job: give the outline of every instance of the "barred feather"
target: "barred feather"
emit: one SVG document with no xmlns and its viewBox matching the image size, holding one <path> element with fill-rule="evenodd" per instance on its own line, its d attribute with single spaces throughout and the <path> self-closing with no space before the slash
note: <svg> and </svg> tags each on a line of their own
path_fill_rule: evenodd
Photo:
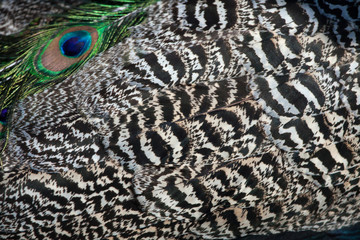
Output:
<svg viewBox="0 0 360 240">
<path fill-rule="evenodd" d="M 131 28 L 128 36 L 121 41 L 109 41 L 109 45 L 77 68 L 77 72 L 63 75 L 62 81 L 15 103 L 9 129 L 8 143 L 3 153 L 4 170 L 0 174 L 0 238 L 7 239 L 25 238 L 134 239 L 333 239 L 350 238 L 357 239 L 360 219 L 360 170 L 359 73 L 358 2 L 349 0 L 340 2 L 316 0 L 289 1 L 241 0 L 172 0 L 158 2 L 141 9 L 147 20 Z M 67 19 L 87 19 L 91 22 L 99 16 L 94 5 L 87 5 L 88 10 L 78 14 L 75 9 Z M 110 21 L 115 24 L 138 11 L 131 8 L 129 15 Z M 87 26 L 102 25 L 102 20 Z"/>
<path fill-rule="evenodd" d="M 114 0 L 103 4 L 96 2 L 78 6 L 78 8 L 68 10 L 66 14 L 59 16 L 54 16 L 52 20 L 53 24 L 40 27 L 30 27 L 13 36 L 2 36 L 0 43 L 0 104 L 0 109 L 10 108 L 9 115 L 11 115 L 11 107 L 19 100 L 30 95 L 38 92 L 67 78 L 94 56 L 112 46 L 121 40 L 129 34 L 128 28 L 138 24 L 143 21 L 145 14 L 141 9 L 153 1 L 120 1 Z M 95 30 L 98 36 L 95 40 L 96 42 L 90 53 L 81 57 L 68 66 L 62 67 L 64 59 L 58 59 L 50 56 L 57 54 L 58 49 L 53 49 L 47 54 L 51 61 L 47 66 L 43 66 L 43 52 L 47 51 L 48 46 L 62 33 L 70 31 L 75 31 L 71 29 L 79 30 L 84 29 L 92 34 Z"/>
</svg>

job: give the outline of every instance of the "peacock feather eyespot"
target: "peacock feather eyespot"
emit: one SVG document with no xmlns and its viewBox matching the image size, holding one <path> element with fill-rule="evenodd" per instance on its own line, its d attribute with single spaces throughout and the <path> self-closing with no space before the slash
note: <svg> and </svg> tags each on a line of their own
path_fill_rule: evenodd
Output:
<svg viewBox="0 0 360 240">
<path fill-rule="evenodd" d="M 7 108 L 0 110 L 0 139 L 4 138 L 6 134 L 4 130 L 7 122 L 8 108 Z"/>
<path fill-rule="evenodd" d="M 2 109 L 0 113 L 0 122 L 6 122 L 6 120 L 8 112 L 8 108 L 4 108 L 6 109 Z"/>
<path fill-rule="evenodd" d="M 70 32 L 66 34 L 60 39 L 59 46 L 62 54 L 67 57 L 77 58 L 87 51 L 91 44 L 91 36 L 89 32 L 81 30 L 82 31 L 78 31 Z"/>
<path fill-rule="evenodd" d="M 47 76 L 56 76 L 70 69 L 74 66 L 83 62 L 91 53 L 99 39 L 99 35 L 98 31 L 95 27 L 84 25 L 86 26 L 77 26 L 71 27 L 59 33 L 51 40 L 40 49 L 34 59 L 34 65 L 37 72 Z"/>
</svg>

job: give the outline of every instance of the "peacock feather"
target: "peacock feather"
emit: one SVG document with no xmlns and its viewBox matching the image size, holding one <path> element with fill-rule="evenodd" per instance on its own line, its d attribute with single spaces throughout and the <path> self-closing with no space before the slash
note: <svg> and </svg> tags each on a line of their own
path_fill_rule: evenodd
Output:
<svg viewBox="0 0 360 240">
<path fill-rule="evenodd" d="M 94 56 L 114 45 L 128 35 L 130 27 L 137 25 L 144 20 L 145 14 L 142 9 L 155 1 L 133 0 L 113 0 L 105 3 L 93 1 L 69 10 L 58 16 L 52 16 L 51 23 L 44 26 L 30 26 L 18 34 L 7 36 L 1 36 L 0 41 L 0 109 L 2 109 L 2 127 L 6 126 L 5 116 L 10 117 L 13 105 L 19 100 L 53 85 L 63 80 L 72 74 Z M 2 134 L 4 135 L 4 128 Z"/>
<path fill-rule="evenodd" d="M 242 239 L 246 240 L 295 239 L 319 240 L 334 239 L 359 239 L 360 209 L 360 74 L 360 12 L 359 1 L 299 0 L 295 1 L 231 0 L 103 1 L 79 2 L 73 7 L 54 7 L 52 0 L 8 0 L 11 7 L 4 10 L 10 12 L 7 24 L 20 19 L 15 13 L 24 13 L 30 24 L 20 32 L 0 37 L 1 110 L 0 119 L 7 143 L 2 152 L 3 168 L 0 172 L 0 239 Z M 54 14 L 41 16 L 40 12 L 50 12 Z M 31 8 L 32 4 L 42 10 Z"/>
</svg>

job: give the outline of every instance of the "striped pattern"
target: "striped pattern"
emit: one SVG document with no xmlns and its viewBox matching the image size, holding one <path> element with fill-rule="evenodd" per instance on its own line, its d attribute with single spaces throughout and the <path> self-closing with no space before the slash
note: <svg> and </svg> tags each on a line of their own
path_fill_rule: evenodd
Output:
<svg viewBox="0 0 360 240">
<path fill-rule="evenodd" d="M 0 239 L 235 239 L 244 236 L 306 230 L 321 231 L 337 229 L 360 222 L 359 113 L 360 100 L 358 40 L 357 35 L 358 7 L 353 1 L 343 1 L 335 4 L 331 1 L 198 0 L 160 2 L 148 8 L 148 18 L 145 24 L 134 27 L 129 38 L 92 59 L 78 72 L 57 85 L 19 103 L 14 114 L 9 142 L 3 156 L 4 168 L 0 180 Z"/>
<path fill-rule="evenodd" d="M 359 21 L 360 3 L 357 1 L 351 1 L 347 0 L 334 3 L 329 3 L 323 0 L 317 0 L 316 3 L 318 8 L 322 14 L 326 16 L 330 20 L 333 32 L 337 40 L 342 46 L 359 48 Z"/>
</svg>

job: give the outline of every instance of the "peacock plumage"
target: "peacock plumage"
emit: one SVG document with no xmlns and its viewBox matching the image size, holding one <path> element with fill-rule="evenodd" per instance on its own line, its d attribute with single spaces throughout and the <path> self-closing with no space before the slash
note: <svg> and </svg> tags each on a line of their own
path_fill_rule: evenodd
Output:
<svg viewBox="0 0 360 240">
<path fill-rule="evenodd" d="M 2 144 L 0 183 L 0 239 L 303 239 L 360 239 L 360 176 L 359 139 L 360 135 L 359 38 L 360 1 L 340 1 L 306 0 L 293 1 L 275 0 L 191 0 L 145 1 L 135 0 L 79 1 L 56 4 L 52 1 L 7 0 L 1 3 L 0 13 L 7 12 L 0 26 L 0 117 Z M 20 17 L 22 9 L 26 16 Z"/>
</svg>

